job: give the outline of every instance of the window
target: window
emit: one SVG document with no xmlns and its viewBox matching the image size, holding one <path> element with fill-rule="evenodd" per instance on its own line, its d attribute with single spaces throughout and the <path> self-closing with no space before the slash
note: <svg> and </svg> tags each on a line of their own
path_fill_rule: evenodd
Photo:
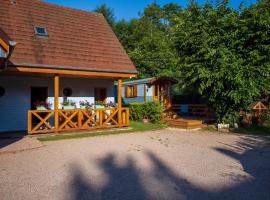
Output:
<svg viewBox="0 0 270 200">
<path fill-rule="evenodd" d="M 2 58 L 6 58 L 6 56 L 7 56 L 5 51 L 3 50 L 1 46 L 0 47 L 0 57 Z"/>
<path fill-rule="evenodd" d="M 64 88 L 63 93 L 64 97 L 68 97 L 72 96 L 72 89 L 70 88 Z"/>
<path fill-rule="evenodd" d="M 1 86 L 0 87 L 0 97 L 4 96 L 5 93 L 5 89 Z"/>
<path fill-rule="evenodd" d="M 137 85 L 128 85 L 130 86 L 126 86 L 125 89 L 125 96 L 129 98 L 133 97 L 137 97 L 138 93 L 137 95 L 138 91 L 137 93 Z"/>
<path fill-rule="evenodd" d="M 34 27 L 35 33 L 36 35 L 43 36 L 48 36 L 48 33 L 45 27 L 34 26 L 36 27 Z"/>
</svg>

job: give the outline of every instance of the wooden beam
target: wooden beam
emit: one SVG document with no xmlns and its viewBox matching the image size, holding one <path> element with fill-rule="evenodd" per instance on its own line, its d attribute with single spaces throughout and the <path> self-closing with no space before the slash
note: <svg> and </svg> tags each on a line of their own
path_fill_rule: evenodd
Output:
<svg viewBox="0 0 270 200">
<path fill-rule="evenodd" d="M 146 103 L 147 99 L 147 84 L 144 84 L 144 100 Z"/>
<path fill-rule="evenodd" d="M 172 87 L 172 83 L 170 80 L 168 83 L 168 89 L 167 87 L 168 91 L 169 100 L 169 104 L 168 108 L 171 108 L 172 104 L 172 97 L 171 93 Z"/>
<path fill-rule="evenodd" d="M 120 79 L 118 79 L 118 85 L 117 83 L 118 87 L 117 89 L 118 91 L 117 90 L 118 97 L 118 119 L 119 127 L 122 127 L 122 80 Z"/>
<path fill-rule="evenodd" d="M 121 73 L 105 72 L 87 71 L 73 70 L 59 69 L 43 68 L 25 67 L 9 67 L 8 70 L 11 71 L 25 72 L 32 73 L 36 73 L 53 74 L 72 75 L 88 76 L 103 77 L 109 77 L 120 78 L 118 77 L 125 78 L 136 77 L 136 74 L 134 73 Z"/>
<path fill-rule="evenodd" d="M 55 129 L 58 129 L 59 123 L 59 114 L 56 110 L 60 109 L 59 108 L 59 76 L 60 75 L 56 74 L 54 76 L 54 110 L 56 111 L 55 114 Z"/>
<path fill-rule="evenodd" d="M 5 43 L 0 37 L 0 44 L 7 53 L 9 53 L 9 46 L 10 45 L 6 44 L 6 41 Z"/>
</svg>

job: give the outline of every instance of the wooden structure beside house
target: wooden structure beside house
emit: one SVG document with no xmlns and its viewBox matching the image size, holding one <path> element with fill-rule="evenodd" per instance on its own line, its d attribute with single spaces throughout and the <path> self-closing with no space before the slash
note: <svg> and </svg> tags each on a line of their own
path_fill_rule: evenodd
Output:
<svg viewBox="0 0 270 200">
<path fill-rule="evenodd" d="M 129 125 L 129 108 L 122 108 L 122 79 L 134 77 L 138 72 L 108 24 L 101 14 L 69 8 L 36 0 L 22 0 L 18 1 L 8 0 L 0 0 L 0 110 L 0 132 L 20 131 L 27 130 L 29 134 L 93 129 L 100 128 L 120 127 Z M 118 102 L 115 102 L 114 91 L 114 81 L 118 81 Z M 37 102 L 48 105 L 49 109 L 37 110 Z M 86 101 L 92 106 L 87 109 L 80 107 L 80 101 Z M 104 104 L 110 103 L 109 107 L 98 108 L 94 103 L 98 101 Z M 64 109 L 63 104 L 73 101 L 73 109 Z"/>
<path fill-rule="evenodd" d="M 168 110 L 171 106 L 171 88 L 172 84 L 176 83 L 176 81 L 170 78 L 166 77 L 154 77 L 152 78 L 142 79 L 130 81 L 126 81 L 122 83 L 122 92 L 123 102 L 127 104 L 130 103 L 142 102 L 151 101 L 157 101 L 161 102 Z"/>
</svg>

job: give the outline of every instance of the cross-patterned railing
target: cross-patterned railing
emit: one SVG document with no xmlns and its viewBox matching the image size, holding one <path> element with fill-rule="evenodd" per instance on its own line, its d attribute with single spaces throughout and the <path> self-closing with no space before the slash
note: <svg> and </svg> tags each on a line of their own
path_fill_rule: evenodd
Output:
<svg viewBox="0 0 270 200">
<path fill-rule="evenodd" d="M 67 131 L 86 130 L 106 128 L 120 127 L 124 127 L 129 126 L 129 108 L 98 108 L 96 109 L 85 109 L 63 110 L 28 110 L 28 134 L 42 133 L 57 132 Z"/>
</svg>

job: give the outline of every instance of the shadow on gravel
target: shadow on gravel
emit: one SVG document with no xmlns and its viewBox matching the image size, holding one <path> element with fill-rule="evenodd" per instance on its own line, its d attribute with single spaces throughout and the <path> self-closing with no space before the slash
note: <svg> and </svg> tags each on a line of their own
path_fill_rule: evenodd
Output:
<svg viewBox="0 0 270 200">
<path fill-rule="evenodd" d="M 5 147 L 18 141 L 22 139 L 23 139 L 23 137 L 27 134 L 23 132 L 18 132 L 16 133 L 0 133 L 0 149 Z"/>
<path fill-rule="evenodd" d="M 76 200 L 80 199 L 97 200 L 132 200 L 155 199 L 163 200 L 198 199 L 202 200 L 215 199 L 241 199 L 246 200 L 257 199 L 270 199 L 270 175 L 269 171 L 270 161 L 269 157 L 270 153 L 269 145 L 260 144 L 255 138 L 250 137 L 246 137 L 235 146 L 235 151 L 232 147 L 224 149 L 219 148 L 214 150 L 231 157 L 239 161 L 242 165 L 245 172 L 249 174 L 253 178 L 240 177 L 236 174 L 226 174 L 234 178 L 236 183 L 228 188 L 222 188 L 218 190 L 211 189 L 206 190 L 197 186 L 186 179 L 177 175 L 167 166 L 152 152 L 145 152 L 145 153 L 152 165 L 152 170 L 148 171 L 143 171 L 136 168 L 136 163 L 131 157 L 127 158 L 126 164 L 123 166 L 118 165 L 114 155 L 109 155 L 102 159 L 98 164 L 107 178 L 105 182 L 99 183 L 92 175 L 91 177 L 80 168 L 78 164 L 72 169 L 73 177 L 70 186 L 72 193 L 71 197 L 66 198 Z M 244 153 L 239 153 L 239 148 L 244 149 Z"/>
</svg>

